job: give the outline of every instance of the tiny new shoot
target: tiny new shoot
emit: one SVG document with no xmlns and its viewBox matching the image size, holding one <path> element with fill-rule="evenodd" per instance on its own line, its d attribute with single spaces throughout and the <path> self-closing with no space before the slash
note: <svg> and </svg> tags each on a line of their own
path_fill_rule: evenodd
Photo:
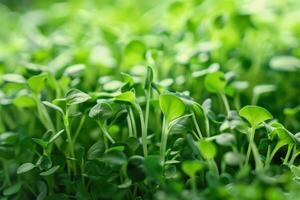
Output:
<svg viewBox="0 0 300 200">
<path fill-rule="evenodd" d="M 160 150 L 161 162 L 164 163 L 165 161 L 167 143 L 169 128 L 169 124 L 174 120 L 175 120 L 183 115 L 185 111 L 185 105 L 183 101 L 175 95 L 166 93 L 168 94 L 161 94 L 159 98 L 159 104 L 163 114 L 164 115 L 162 128 L 161 143 Z"/>
<path fill-rule="evenodd" d="M 227 116 L 228 115 L 230 110 L 229 104 L 225 93 L 226 82 L 225 77 L 223 72 L 218 71 L 216 72 L 215 72 L 207 74 L 204 80 L 204 84 L 207 90 L 212 93 L 216 93 L 219 96 L 223 103 L 226 111 Z"/>
<path fill-rule="evenodd" d="M 258 106 L 249 105 L 244 107 L 239 111 L 239 115 L 244 118 L 249 122 L 250 126 L 249 130 L 248 131 L 248 135 L 249 143 L 246 156 L 245 165 L 246 167 L 249 163 L 250 155 L 252 150 L 254 158 L 256 169 L 256 171 L 259 171 L 263 169 L 263 164 L 261 160 L 259 152 L 254 140 L 255 132 L 258 126 L 259 125 L 265 121 L 273 118 L 273 117 L 267 110 L 263 108 Z"/>
</svg>

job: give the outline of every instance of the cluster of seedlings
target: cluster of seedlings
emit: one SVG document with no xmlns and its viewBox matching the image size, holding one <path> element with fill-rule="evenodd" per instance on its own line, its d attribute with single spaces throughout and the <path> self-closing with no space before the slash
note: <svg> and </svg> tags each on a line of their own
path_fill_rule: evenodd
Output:
<svg viewBox="0 0 300 200">
<path fill-rule="evenodd" d="M 60 75 L 44 70 L 26 68 L 27 77 L 17 74 L 3 74 L 4 86 L 10 96 L 1 96 L 1 125 L 9 130 L 0 135 L 1 147 L 2 174 L 3 179 L 1 188 L 3 199 L 33 198 L 42 199 L 159 199 L 195 198 L 228 199 L 251 198 L 255 199 L 273 199 L 275 194 L 279 199 L 283 198 L 296 199 L 299 194 L 294 188 L 299 187 L 300 168 L 296 166 L 296 160 L 300 152 L 299 134 L 294 134 L 289 131 L 264 108 L 256 105 L 246 105 L 238 110 L 233 102 L 242 90 L 244 83 L 236 80 L 229 73 L 225 74 L 217 69 L 202 71 L 203 76 L 198 81 L 212 94 L 215 101 L 219 101 L 217 108 L 213 108 L 212 99 L 208 98 L 202 103 L 197 102 L 186 92 L 169 91 L 167 87 L 156 80 L 152 67 L 147 67 L 145 76 L 138 77 L 125 73 L 121 74 L 123 82 L 114 92 L 84 92 L 74 88 L 68 89 L 66 82 L 77 80 L 83 70 L 82 64 L 66 67 Z M 243 187 L 255 188 L 253 193 L 243 194 Z M 14 119 L 27 118 L 23 120 L 16 127 Z M 233 94 L 228 96 L 228 88 L 233 89 Z M 41 136 L 36 133 L 41 130 L 45 130 Z M 20 127 L 24 128 L 21 132 Z"/>
</svg>

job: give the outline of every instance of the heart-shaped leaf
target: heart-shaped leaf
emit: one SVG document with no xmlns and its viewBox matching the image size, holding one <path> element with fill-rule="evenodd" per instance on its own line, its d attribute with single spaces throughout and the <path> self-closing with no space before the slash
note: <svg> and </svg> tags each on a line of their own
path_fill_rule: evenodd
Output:
<svg viewBox="0 0 300 200">
<path fill-rule="evenodd" d="M 256 127 L 261 123 L 265 121 L 273 118 L 269 111 L 268 111 L 264 108 L 258 106 L 248 105 L 244 107 L 239 111 L 239 115 L 244 118 L 249 122 L 252 127 Z"/>
<path fill-rule="evenodd" d="M 48 75 L 44 73 L 34 76 L 30 77 L 27 81 L 27 83 L 29 87 L 32 91 L 36 93 L 40 93 L 44 88 L 45 87 L 45 83 L 48 77 Z"/>
<path fill-rule="evenodd" d="M 198 147 L 202 156 L 206 159 L 209 160 L 213 159 L 216 155 L 217 153 L 217 149 L 213 142 L 202 139 L 198 141 Z"/>
<path fill-rule="evenodd" d="M 207 74 L 204 80 L 204 84 L 206 88 L 209 92 L 216 93 L 223 92 L 225 88 L 226 84 L 225 77 L 223 72 L 218 71 L 216 72 L 215 72 Z"/>
<path fill-rule="evenodd" d="M 189 161 L 184 161 L 182 164 L 182 168 L 183 172 L 189 176 L 190 177 L 194 177 L 196 173 L 204 168 L 204 165 L 198 160 L 187 160 Z"/>
<path fill-rule="evenodd" d="M 160 107 L 168 123 L 183 115 L 185 111 L 185 105 L 181 99 L 176 96 L 172 94 L 163 94 L 159 96 L 159 101 Z"/>
</svg>

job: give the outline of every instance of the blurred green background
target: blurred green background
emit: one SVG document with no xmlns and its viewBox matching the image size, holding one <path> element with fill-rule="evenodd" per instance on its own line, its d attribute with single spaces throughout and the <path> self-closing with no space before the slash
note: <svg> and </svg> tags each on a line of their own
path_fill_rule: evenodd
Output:
<svg viewBox="0 0 300 200">
<path fill-rule="evenodd" d="M 106 89 L 101 85 L 109 80 L 116 84 L 120 77 L 120 72 L 128 72 L 137 76 L 145 73 L 145 65 L 150 65 L 154 67 L 157 81 L 163 80 L 174 90 L 190 92 L 194 98 L 200 101 L 209 96 L 203 89 L 201 75 L 203 70 L 220 66 L 221 70 L 229 72 L 228 76 L 232 76 L 239 80 L 248 82 L 248 86 L 241 96 L 243 104 L 250 104 L 254 90 L 254 86 L 267 84 L 276 87 L 265 94 L 258 100 L 258 104 L 263 106 L 275 113 L 278 118 L 292 117 L 284 112 L 284 108 L 294 108 L 300 104 L 299 90 L 300 86 L 300 11 L 300 0 L 189 0 L 185 1 L 173 0 L 160 1 L 156 0 L 147 1 L 133 0 L 77 0 L 73 1 L 25 0 L 2 0 L 0 6 L 0 74 L 9 73 L 20 73 L 26 77 L 26 68 L 46 68 L 59 76 L 58 72 L 68 66 L 76 64 L 85 64 L 85 69 L 82 81 L 71 85 L 86 91 L 101 91 Z M 299 129 L 297 122 L 289 127 L 293 129 Z M 4 86 L 1 92 L 6 93 Z"/>
</svg>

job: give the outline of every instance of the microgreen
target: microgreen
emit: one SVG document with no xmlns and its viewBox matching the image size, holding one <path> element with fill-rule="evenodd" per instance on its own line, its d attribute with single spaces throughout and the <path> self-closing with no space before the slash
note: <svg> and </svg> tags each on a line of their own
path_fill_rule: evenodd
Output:
<svg viewBox="0 0 300 200">
<path fill-rule="evenodd" d="M 123 0 L 109 1 L 80 0 L 74 1 L 16 1 L 2 0 L 0 6 L 0 200 L 18 199 L 57 200 L 77 199 L 82 200 L 115 199 L 134 200 L 149 199 L 161 200 L 170 199 L 222 199 L 226 200 L 239 199 L 285 199 L 298 200 L 300 195 L 300 102 L 299 95 L 300 59 L 299 4 L 298 0 L 280 1 L 211 1 L 207 0 L 127 1 Z"/>
</svg>

